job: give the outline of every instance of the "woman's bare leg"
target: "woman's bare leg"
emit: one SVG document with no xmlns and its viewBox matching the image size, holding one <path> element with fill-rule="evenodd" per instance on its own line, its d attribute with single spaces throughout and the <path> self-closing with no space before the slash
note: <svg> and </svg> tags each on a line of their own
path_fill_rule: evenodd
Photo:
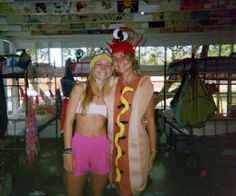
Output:
<svg viewBox="0 0 236 196">
<path fill-rule="evenodd" d="M 72 172 L 68 172 L 67 175 L 67 190 L 68 196 L 82 196 L 83 194 L 83 189 L 86 182 L 86 175 L 82 176 L 75 176 Z"/>
<path fill-rule="evenodd" d="M 102 175 L 91 173 L 91 177 L 92 195 L 95 196 L 102 196 L 103 194 L 104 189 L 106 186 L 108 182 L 108 180 L 109 174 L 103 175 Z"/>
</svg>

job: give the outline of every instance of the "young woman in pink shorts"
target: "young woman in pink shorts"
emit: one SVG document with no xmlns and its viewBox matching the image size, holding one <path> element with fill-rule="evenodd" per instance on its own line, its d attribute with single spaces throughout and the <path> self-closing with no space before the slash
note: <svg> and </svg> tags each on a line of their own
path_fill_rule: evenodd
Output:
<svg viewBox="0 0 236 196">
<path fill-rule="evenodd" d="M 67 191 L 69 196 L 76 196 L 83 195 L 83 188 L 86 182 L 87 174 L 90 174 L 91 180 L 91 186 L 92 195 L 102 195 L 104 189 L 108 180 L 110 169 L 110 159 L 109 144 L 106 133 L 107 109 L 103 98 L 108 94 L 110 89 L 109 86 L 112 73 L 112 62 L 110 54 L 108 50 L 100 49 L 95 54 L 90 63 L 90 73 L 87 82 L 76 84 L 72 89 L 67 107 L 64 129 L 64 167 L 67 172 Z M 73 123 L 76 119 L 76 128 L 73 136 Z"/>
</svg>

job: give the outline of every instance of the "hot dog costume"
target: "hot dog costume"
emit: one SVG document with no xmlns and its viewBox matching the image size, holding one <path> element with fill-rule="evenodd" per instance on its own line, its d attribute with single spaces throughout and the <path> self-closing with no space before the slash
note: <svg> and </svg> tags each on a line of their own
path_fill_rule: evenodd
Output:
<svg viewBox="0 0 236 196">
<path fill-rule="evenodd" d="M 117 77 L 113 79 L 113 88 L 109 95 L 105 97 L 105 101 L 109 109 L 108 114 L 108 137 L 110 141 L 110 148 L 112 155 L 112 180 L 115 184 L 120 194 L 126 196 L 139 194 L 145 187 L 147 182 L 148 172 L 148 163 L 150 154 L 149 137 L 144 127 L 141 123 L 141 120 L 144 115 L 153 94 L 153 86 L 150 80 L 149 76 L 136 76 L 132 83 L 128 85 L 124 85 L 121 80 Z M 112 52 L 114 53 L 120 50 L 134 54 L 135 47 L 128 41 L 122 41 L 125 43 L 119 42 L 111 44 Z"/>
</svg>

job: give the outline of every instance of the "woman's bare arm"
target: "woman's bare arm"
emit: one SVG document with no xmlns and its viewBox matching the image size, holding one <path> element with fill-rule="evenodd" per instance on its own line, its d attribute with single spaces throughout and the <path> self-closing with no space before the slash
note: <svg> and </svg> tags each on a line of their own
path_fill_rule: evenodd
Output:
<svg viewBox="0 0 236 196">
<path fill-rule="evenodd" d="M 69 101 L 67 105 L 66 112 L 64 128 L 64 149 L 70 149 L 72 146 L 72 140 L 73 128 L 73 124 L 75 117 L 77 106 L 81 97 L 83 93 L 84 88 L 83 87 L 81 84 L 76 84 L 71 91 Z M 73 161 L 72 154 L 70 153 L 64 155 L 64 168 L 68 171 L 72 171 L 74 162 Z"/>
<path fill-rule="evenodd" d="M 64 128 L 64 148 L 71 148 L 71 142 L 73 130 L 73 124 L 75 116 L 77 106 L 81 96 L 82 95 L 83 87 L 81 84 L 78 84 L 73 87 L 71 92 L 70 95 L 69 101 L 67 105 L 66 112 Z"/>
</svg>

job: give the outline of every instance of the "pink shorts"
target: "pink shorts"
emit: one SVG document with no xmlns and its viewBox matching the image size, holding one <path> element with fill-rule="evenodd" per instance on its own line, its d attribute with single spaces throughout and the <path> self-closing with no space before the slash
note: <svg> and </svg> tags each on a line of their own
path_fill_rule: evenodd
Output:
<svg viewBox="0 0 236 196">
<path fill-rule="evenodd" d="M 94 137 L 85 136 L 78 134 L 80 133 L 75 132 L 75 133 L 72 140 L 72 147 L 73 157 L 75 161 L 75 165 L 73 169 L 73 171 L 74 175 L 78 175 L 81 176 L 86 174 L 89 172 L 97 174 L 102 175 L 109 173 L 110 169 L 110 160 L 109 143 L 106 134 L 100 136 Z"/>
</svg>

